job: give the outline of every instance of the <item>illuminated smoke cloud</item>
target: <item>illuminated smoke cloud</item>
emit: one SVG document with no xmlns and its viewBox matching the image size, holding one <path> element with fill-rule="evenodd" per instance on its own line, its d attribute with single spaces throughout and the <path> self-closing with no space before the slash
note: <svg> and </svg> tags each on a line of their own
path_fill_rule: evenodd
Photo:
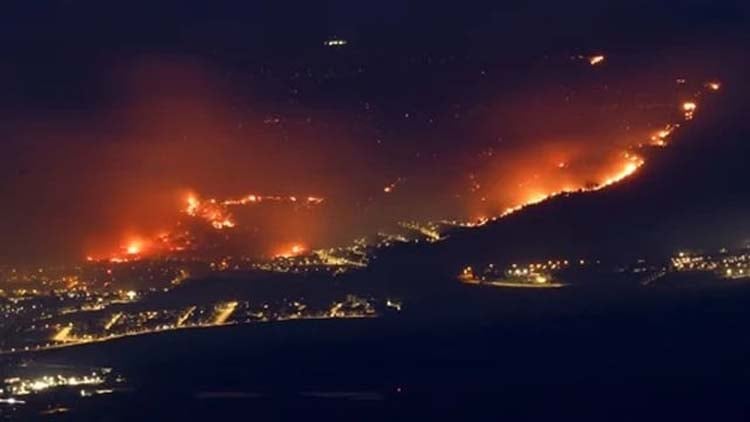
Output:
<svg viewBox="0 0 750 422">
<path fill-rule="evenodd" d="M 516 85 L 489 86 L 485 101 L 477 104 L 469 100 L 449 110 L 393 112 L 385 107 L 341 105 L 322 112 L 312 106 L 267 104 L 254 98 L 253 84 L 221 79 L 222 70 L 194 60 L 160 59 L 114 65 L 112 102 L 118 107 L 92 114 L 57 116 L 34 115 L 19 119 L 17 131 L 33 139 L 18 147 L 17 166 L 32 170 L 7 193 L 22 203 L 37 204 L 35 213 L 18 213 L 9 232 L 27 239 L 29 245 L 41 245 L 79 257 L 129 260 L 158 254 L 191 251 L 207 237 L 212 245 L 239 235 L 236 253 L 268 256 L 293 254 L 293 244 L 306 250 L 346 243 L 357 237 L 396 227 L 399 221 L 453 220 L 467 222 L 486 221 L 563 192 L 600 189 L 635 173 L 645 163 L 641 147 L 664 146 L 698 114 L 702 94 L 724 91 L 720 81 L 690 81 L 677 85 L 683 93 L 628 68 L 618 72 L 616 56 L 587 53 L 572 62 L 565 56 L 563 66 L 576 77 L 557 77 L 555 69 L 527 75 Z M 198 235 L 194 222 L 202 222 L 207 230 Z M 49 240 L 49 231 L 61 234 Z"/>
</svg>

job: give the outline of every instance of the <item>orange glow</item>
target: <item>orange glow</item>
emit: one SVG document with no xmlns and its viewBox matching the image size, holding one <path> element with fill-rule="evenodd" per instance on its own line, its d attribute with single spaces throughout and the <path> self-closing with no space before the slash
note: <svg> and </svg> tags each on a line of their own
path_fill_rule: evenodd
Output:
<svg viewBox="0 0 750 422">
<path fill-rule="evenodd" d="M 235 223 L 231 220 L 228 218 L 223 219 L 225 220 L 217 221 L 212 221 L 211 223 L 212 227 L 216 228 L 217 229 L 231 228 L 235 227 Z"/>
<path fill-rule="evenodd" d="M 231 199 L 219 200 L 212 198 L 201 201 L 197 196 L 190 194 L 186 199 L 187 204 L 183 211 L 188 215 L 201 218 L 210 223 L 212 227 L 219 230 L 237 227 L 237 223 L 229 208 L 235 206 L 242 206 L 264 202 L 277 202 L 293 204 L 299 203 L 297 196 L 285 196 L 271 195 L 265 196 L 254 194 L 247 195 L 238 199 Z M 308 196 L 304 204 L 309 205 L 318 205 L 323 202 L 323 198 L 312 196 Z"/>
<path fill-rule="evenodd" d="M 686 120 L 691 120 L 694 116 L 695 110 L 697 109 L 697 105 L 696 103 L 691 101 L 687 101 L 682 104 L 682 108 L 684 112 L 685 121 Z"/>
<path fill-rule="evenodd" d="M 492 92 L 498 96 L 483 103 L 471 120 L 457 117 L 455 136 L 463 142 L 447 142 L 443 137 L 452 137 L 454 132 L 424 132 L 425 141 L 435 134 L 435 142 L 413 142 L 397 134 L 381 144 L 382 130 L 363 130 L 362 138 L 378 140 L 371 148 L 349 139 L 349 130 L 330 132 L 341 137 L 342 145 L 354 145 L 353 151 L 339 152 L 337 144 L 316 145 L 318 120 L 326 128 L 341 120 L 346 128 L 360 121 L 344 114 L 323 119 L 309 111 L 311 123 L 287 128 L 290 141 L 282 148 L 277 145 L 276 134 L 265 139 L 266 128 L 214 133 L 217 129 L 235 127 L 227 122 L 258 120 L 253 118 L 241 119 L 196 97 L 196 113 L 170 113 L 179 124 L 167 121 L 152 129 L 148 123 L 138 147 L 114 148 L 111 155 L 128 164 L 135 157 L 152 159 L 143 171 L 126 180 L 153 180 L 153 185 L 122 184 L 131 191 L 110 195 L 121 202 L 110 205 L 92 232 L 112 231 L 106 244 L 85 245 L 93 259 L 130 260 L 183 250 L 185 255 L 202 253 L 209 237 L 213 245 L 229 240 L 231 251 L 250 255 L 293 256 L 305 253 L 304 245 L 286 245 L 284 240 L 302 240 L 316 247 L 339 245 L 357 235 L 371 233 L 401 220 L 436 221 L 442 218 L 467 219 L 477 225 L 558 195 L 572 192 L 598 190 L 637 173 L 644 160 L 623 156 L 623 152 L 650 154 L 635 147 L 639 144 L 665 147 L 674 141 L 673 134 L 684 119 L 692 119 L 701 97 L 685 93 L 696 79 L 689 74 L 691 84 L 675 87 L 672 78 L 667 78 L 667 89 L 656 90 L 646 77 L 620 84 L 609 72 L 599 73 L 621 63 L 621 59 L 595 50 L 568 57 L 574 63 L 567 63 L 578 75 L 561 90 L 546 78 Z M 710 98 L 711 91 L 730 88 L 707 78 L 697 80 L 697 89 Z M 134 249 L 121 235 L 132 229 L 144 235 Z M 160 141 L 179 137 L 171 132 L 179 125 L 193 142 Z M 184 182 L 198 189 L 173 199 L 172 195 Z M 341 156 L 342 171 L 329 171 L 331 156 Z M 216 120 L 191 118 L 203 115 L 217 109 Z M 298 212 L 324 203 L 326 209 L 310 213 Z M 658 76 L 664 85 L 663 75 L 676 74 L 672 68 Z M 412 165 L 405 158 L 419 153 Z M 631 89 L 639 95 L 618 95 Z M 166 230 L 160 238 L 148 236 Z M 207 236 L 195 235 L 206 227 Z M 477 175 L 467 182 L 467 172 Z M 158 194 L 159 207 L 152 207 Z"/>
<path fill-rule="evenodd" d="M 187 202 L 187 206 L 185 210 L 186 213 L 192 216 L 195 216 L 199 207 L 200 203 L 196 197 L 192 195 L 189 195 L 186 200 Z"/>
<path fill-rule="evenodd" d="M 627 163 L 623 166 L 621 170 L 612 175 L 608 177 L 599 185 L 589 190 L 598 190 L 616 183 L 628 177 L 637 171 L 645 162 L 639 157 L 634 156 L 630 155 L 629 158 L 631 161 Z"/>
<path fill-rule="evenodd" d="M 543 194 L 541 193 L 532 193 L 525 202 L 525 205 L 529 205 L 538 203 L 543 201 L 549 197 L 550 195 Z"/>
<path fill-rule="evenodd" d="M 184 212 L 193 217 L 198 217 L 203 219 L 210 223 L 212 227 L 218 230 L 235 227 L 235 223 L 231 214 L 226 209 L 224 205 L 219 203 L 214 199 L 210 199 L 202 201 L 192 194 L 186 198 L 186 206 Z"/>
<path fill-rule="evenodd" d="M 400 178 L 395 181 L 387 185 L 383 188 L 383 192 L 386 193 L 391 193 L 395 190 L 397 186 L 402 180 Z"/>
<path fill-rule="evenodd" d="M 603 63 L 605 59 L 605 55 L 593 55 L 595 56 L 590 56 L 588 59 L 590 65 L 594 66 Z"/>
<path fill-rule="evenodd" d="M 184 205 L 181 210 L 184 214 L 203 220 L 216 230 L 223 230 L 235 228 L 238 224 L 229 208 L 235 206 L 242 206 L 264 202 L 287 203 L 291 205 L 310 207 L 319 205 L 324 202 L 324 198 L 316 196 L 307 196 L 302 200 L 296 196 L 263 195 L 251 194 L 235 199 L 218 200 L 214 198 L 203 199 L 195 193 L 190 193 L 184 197 Z M 191 249 L 191 240 L 182 238 L 179 232 L 175 236 L 169 230 L 160 230 L 157 235 L 147 238 L 130 239 L 114 253 L 98 257 L 91 255 L 86 256 L 86 261 L 106 260 L 113 263 L 124 263 L 142 258 L 147 252 L 149 256 L 159 253 L 184 251 Z M 307 250 L 302 245 L 296 244 L 286 248 L 275 256 L 295 256 L 303 253 Z"/>
<path fill-rule="evenodd" d="M 141 242 L 135 241 L 130 242 L 126 248 L 126 250 L 127 254 L 132 255 L 136 255 L 140 253 L 142 247 L 140 243 Z"/>
<path fill-rule="evenodd" d="M 307 248 L 303 244 L 299 243 L 296 243 L 289 245 L 284 248 L 274 255 L 274 257 L 279 258 L 289 258 L 301 255 L 307 252 Z"/>
<path fill-rule="evenodd" d="M 631 152 L 626 152 L 620 155 L 615 166 L 600 177 L 596 183 L 592 183 L 587 186 L 576 187 L 566 183 L 559 185 L 555 188 L 550 185 L 551 180 L 541 179 L 538 181 L 538 185 L 531 184 L 527 187 L 523 182 L 520 186 L 525 192 L 520 198 L 520 202 L 514 206 L 506 208 L 497 218 L 501 218 L 519 211 L 528 206 L 540 203 L 554 197 L 567 193 L 578 191 L 596 191 L 612 185 L 619 182 L 635 173 L 644 164 L 644 160 L 639 156 Z M 548 186 L 547 189 L 541 190 L 543 186 Z M 556 179 L 552 175 L 549 179 Z"/>
<path fill-rule="evenodd" d="M 712 91 L 716 91 L 720 90 L 721 86 L 721 83 L 716 81 L 713 81 L 706 83 L 706 87 L 710 90 Z"/>
<path fill-rule="evenodd" d="M 124 263 L 141 259 L 147 251 L 147 249 L 151 249 L 150 242 L 145 241 L 140 238 L 132 238 L 120 247 L 118 252 L 104 257 L 98 257 L 91 255 L 86 255 L 86 260 L 90 262 L 99 261 L 107 261 L 113 263 Z"/>
<path fill-rule="evenodd" d="M 254 194 L 250 194 L 239 199 L 227 199 L 222 201 L 218 201 L 214 199 L 209 200 L 215 203 L 219 203 L 224 206 L 239 206 L 258 203 L 263 201 L 278 202 L 285 202 L 294 203 L 298 202 L 298 197 L 294 196 L 287 196 L 269 195 L 265 196 Z M 307 196 L 307 204 L 316 205 L 323 202 L 323 198 L 312 196 Z"/>
<path fill-rule="evenodd" d="M 651 136 L 651 145 L 665 147 L 663 146 L 667 146 L 666 140 L 679 125 L 667 125 L 665 128 L 658 131 Z"/>
</svg>

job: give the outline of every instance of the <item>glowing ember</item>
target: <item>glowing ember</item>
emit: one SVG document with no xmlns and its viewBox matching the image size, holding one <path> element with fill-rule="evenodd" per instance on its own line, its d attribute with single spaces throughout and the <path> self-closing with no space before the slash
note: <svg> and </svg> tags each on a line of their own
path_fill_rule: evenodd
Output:
<svg viewBox="0 0 750 422">
<path fill-rule="evenodd" d="M 194 196 L 190 194 L 187 198 L 187 207 L 185 211 L 186 213 L 190 215 L 195 216 L 200 205 L 200 203 L 198 199 Z"/>
<path fill-rule="evenodd" d="M 594 66 L 603 63 L 605 59 L 605 55 L 593 55 L 595 56 L 590 56 L 588 59 L 590 65 Z"/>
<path fill-rule="evenodd" d="M 294 244 L 290 245 L 276 254 L 275 257 L 278 258 L 289 258 L 302 255 L 308 250 L 304 245 L 297 243 Z"/>
<path fill-rule="evenodd" d="M 402 180 L 403 179 L 399 178 L 393 182 L 387 185 L 383 188 L 383 192 L 386 193 L 392 193 L 396 188 L 402 181 Z"/>
<path fill-rule="evenodd" d="M 682 104 L 682 108 L 684 112 L 684 116 L 686 120 L 690 120 L 694 117 L 694 113 L 697 108 L 697 104 L 696 103 L 691 101 L 687 101 Z"/>
<path fill-rule="evenodd" d="M 651 145 L 665 147 L 663 146 L 667 146 L 666 140 L 679 125 L 667 125 L 665 128 L 658 131 L 651 136 Z"/>
<path fill-rule="evenodd" d="M 296 196 L 287 196 L 269 195 L 265 196 L 254 194 L 250 194 L 239 199 L 229 199 L 221 201 L 220 202 L 213 199 L 211 201 L 219 203 L 224 206 L 239 206 L 259 203 L 262 202 L 283 202 L 294 203 L 303 202 L 310 205 L 317 205 L 323 202 L 324 198 L 313 196 L 307 196 L 306 201 L 302 201 Z"/>
<path fill-rule="evenodd" d="M 201 218 L 210 223 L 213 228 L 220 229 L 236 227 L 231 215 L 223 204 L 218 203 L 215 199 L 211 199 L 202 201 L 194 195 L 189 195 L 186 199 L 186 205 L 184 212 L 193 217 Z"/>
<path fill-rule="evenodd" d="M 626 178 L 636 172 L 644 163 L 644 162 L 641 158 L 634 155 L 628 155 L 628 157 L 631 161 L 625 164 L 620 171 L 611 176 L 606 179 L 599 185 L 589 190 L 598 190 L 616 183 Z"/>
<path fill-rule="evenodd" d="M 132 255 L 136 255 L 140 253 L 142 249 L 140 242 L 136 241 L 132 241 L 126 248 L 126 250 L 127 254 Z"/>
<path fill-rule="evenodd" d="M 204 219 L 214 228 L 219 230 L 237 227 L 237 223 L 228 208 L 232 206 L 242 206 L 256 204 L 263 202 L 286 202 L 292 204 L 302 203 L 306 205 L 319 205 L 324 201 L 323 198 L 312 196 L 307 197 L 305 201 L 299 201 L 296 196 L 277 196 L 273 195 L 265 196 L 254 194 L 250 194 L 237 199 L 231 199 L 219 200 L 212 198 L 205 200 L 200 200 L 196 195 L 190 194 L 186 199 L 186 205 L 183 211 L 190 216 Z"/>
<path fill-rule="evenodd" d="M 716 91 L 720 90 L 721 86 L 721 84 L 720 82 L 712 81 L 705 84 L 706 88 L 707 88 L 712 91 Z"/>
</svg>

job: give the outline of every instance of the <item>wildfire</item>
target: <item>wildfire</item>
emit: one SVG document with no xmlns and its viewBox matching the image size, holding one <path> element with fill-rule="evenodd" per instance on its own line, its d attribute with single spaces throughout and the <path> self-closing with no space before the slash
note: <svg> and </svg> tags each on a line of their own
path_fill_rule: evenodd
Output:
<svg viewBox="0 0 750 422">
<path fill-rule="evenodd" d="M 593 55 L 595 56 L 590 56 L 588 59 L 590 65 L 595 66 L 604 62 L 606 56 L 602 55 Z"/>
<path fill-rule="evenodd" d="M 719 91 L 721 87 L 721 83 L 716 81 L 710 81 L 705 84 L 706 88 L 707 88 L 712 91 Z"/>
<path fill-rule="evenodd" d="M 666 138 L 667 139 L 679 125 L 675 124 L 676 125 L 667 125 L 662 129 L 658 131 L 651 136 L 651 145 L 665 147 L 663 146 L 667 146 Z"/>
<path fill-rule="evenodd" d="M 228 206 L 233 205 L 248 205 L 246 204 L 256 203 L 261 201 L 261 197 L 251 194 L 239 199 L 232 199 L 226 200 L 221 203 Z"/>
<path fill-rule="evenodd" d="M 623 156 L 625 160 L 616 170 L 605 177 L 596 185 L 576 189 L 568 184 L 563 188 L 545 194 L 535 191 L 526 195 L 524 200 L 520 204 L 507 208 L 498 216 L 490 220 L 494 220 L 514 213 L 528 206 L 536 204 L 559 195 L 575 191 L 596 191 L 607 187 L 619 182 L 636 173 L 645 162 L 642 157 L 632 152 L 625 152 Z M 667 146 L 667 140 L 680 125 L 676 123 L 666 125 L 651 135 L 651 145 L 663 147 Z M 681 105 L 685 120 L 692 120 L 697 109 L 697 103 L 693 101 L 685 101 Z M 721 86 L 719 82 L 706 82 L 705 87 L 711 91 L 718 91 Z M 589 61 L 593 65 L 604 60 L 604 56 L 592 56 Z M 560 169 L 566 169 L 569 165 L 563 161 L 557 163 L 556 167 Z M 487 221 L 483 221 L 478 224 L 471 223 L 471 225 L 482 225 Z"/>
<path fill-rule="evenodd" d="M 636 172 L 645 162 L 639 157 L 631 155 L 630 157 L 630 161 L 623 166 L 622 169 L 613 175 L 607 178 L 599 185 L 589 190 L 599 190 L 605 187 L 610 186 L 628 177 Z"/>
<path fill-rule="evenodd" d="M 186 205 L 183 211 L 190 216 L 204 219 L 211 224 L 211 226 L 218 230 L 237 227 L 237 223 L 228 208 L 234 206 L 243 206 L 257 204 L 264 202 L 271 202 L 296 204 L 301 203 L 308 206 L 318 205 L 325 201 L 323 198 L 315 196 L 308 196 L 303 201 L 294 196 L 287 196 L 269 195 L 265 196 L 254 194 L 249 194 L 239 198 L 232 198 L 223 200 L 219 200 L 212 198 L 205 200 L 200 199 L 195 195 L 191 194 L 186 197 Z"/>
<path fill-rule="evenodd" d="M 87 255 L 85 259 L 89 262 L 93 262 L 103 260 L 113 263 L 122 263 L 140 260 L 148 249 L 149 252 L 154 246 L 152 242 L 144 240 L 140 237 L 137 238 L 131 238 L 125 242 L 119 249 L 118 252 L 104 257 L 98 257 L 91 255 Z"/>
<path fill-rule="evenodd" d="M 274 257 L 279 258 L 288 258 L 298 256 L 303 254 L 307 252 L 307 248 L 302 244 L 298 243 L 294 243 L 284 248 L 277 253 L 276 253 Z"/>
<path fill-rule="evenodd" d="M 682 109 L 684 113 L 685 120 L 692 120 L 694 116 L 695 110 L 697 109 L 697 105 L 695 102 L 691 101 L 687 101 L 682 104 Z"/>
<path fill-rule="evenodd" d="M 482 225 L 489 221 L 514 213 L 530 205 L 539 203 L 556 196 L 572 192 L 601 190 L 634 175 L 646 163 L 634 145 L 610 161 L 613 150 L 600 148 L 590 153 L 577 144 L 570 142 L 576 148 L 567 148 L 569 140 L 565 139 L 561 142 L 566 148 L 555 145 L 541 149 L 541 154 L 528 158 L 525 151 L 518 153 L 522 166 L 516 166 L 513 155 L 505 161 L 511 163 L 507 184 L 503 179 L 502 195 L 497 204 L 482 204 L 481 213 L 494 212 L 495 217 L 482 217 L 469 224 Z M 298 191 L 296 195 L 266 195 L 254 193 L 226 198 L 205 198 L 196 193 L 188 194 L 180 206 L 181 213 L 201 221 L 216 230 L 227 230 L 237 227 L 240 223 L 234 216 L 241 213 L 232 207 L 254 207 L 269 203 L 292 205 L 295 209 L 320 205 L 325 201 L 322 197 L 301 195 Z M 157 239 L 144 237 L 139 240 L 130 240 L 120 247 L 118 253 L 107 258 L 115 262 L 126 262 L 163 251 L 182 250 L 181 237 L 168 232 Z M 657 130 L 642 133 L 644 145 L 667 147 L 675 130 L 687 124 L 677 116 L 672 123 L 661 126 L 651 126 Z M 682 97 L 683 102 L 671 100 L 671 113 L 680 112 L 686 121 L 693 120 L 698 107 L 697 103 L 705 94 L 697 93 L 693 96 Z M 472 198 L 493 200 L 490 184 L 471 174 Z M 386 195 L 409 188 L 406 178 L 394 178 L 382 179 L 375 189 L 380 188 Z M 276 257 L 287 258 L 303 255 L 309 251 L 301 242 L 282 247 L 271 255 Z M 569 57 L 585 69 L 587 63 L 592 66 L 603 65 L 608 58 L 601 54 L 593 55 L 584 54 Z M 711 80 L 704 83 L 702 88 L 704 92 L 714 92 L 723 88 L 720 82 Z M 608 161 L 595 163 L 591 157 L 606 151 Z M 687 82 L 681 77 L 676 83 L 684 86 Z M 517 184 L 521 190 L 509 193 Z M 598 127 L 597 132 L 587 136 L 593 137 L 599 135 Z M 457 196 L 463 200 L 467 195 Z M 87 257 L 91 261 L 97 258 Z"/>
<path fill-rule="evenodd" d="M 324 198 L 316 196 L 309 196 L 305 197 L 251 194 L 235 199 L 218 200 L 213 198 L 203 199 L 195 193 L 186 195 L 181 212 L 189 216 L 204 220 L 217 230 L 230 229 L 236 227 L 237 223 L 229 208 L 235 206 L 243 206 L 267 202 L 288 203 L 308 207 L 320 205 L 324 202 Z M 151 255 L 162 252 L 173 252 L 187 250 L 190 246 L 190 241 L 182 239 L 180 235 L 175 236 L 171 231 L 163 231 L 152 237 L 142 237 L 129 239 L 119 248 L 118 252 L 103 256 L 87 255 L 85 259 L 90 262 L 104 260 L 114 263 L 124 263 L 141 259 L 146 254 Z M 292 245 L 277 256 L 295 256 L 306 252 L 306 248 L 301 245 Z"/>
<path fill-rule="evenodd" d="M 613 174 L 608 176 L 598 184 L 587 188 L 575 188 L 567 186 L 562 189 L 548 193 L 534 192 L 528 195 L 522 203 L 512 207 L 506 208 L 500 215 L 489 220 L 485 219 L 468 224 L 474 227 L 483 225 L 490 221 L 505 217 L 509 215 L 517 212 L 529 206 L 537 204 L 560 195 L 577 191 L 587 192 L 588 191 L 596 191 L 612 185 L 634 174 L 645 162 L 641 157 L 631 153 L 625 153 L 624 156 L 626 163 L 618 170 Z"/>
<path fill-rule="evenodd" d="M 211 224 L 211 226 L 218 230 L 235 227 L 235 223 L 232 216 L 223 204 L 218 202 L 214 199 L 202 201 L 197 196 L 190 194 L 186 199 L 186 205 L 184 209 L 185 213 L 193 217 L 202 218 Z"/>
<path fill-rule="evenodd" d="M 126 253 L 129 255 L 138 255 L 142 250 L 142 246 L 140 242 L 138 241 L 132 241 L 127 245 L 126 249 Z"/>
<path fill-rule="evenodd" d="M 302 200 L 296 196 L 287 196 L 269 195 L 265 196 L 254 194 L 250 194 L 237 199 L 229 199 L 221 201 L 221 204 L 225 206 L 238 206 L 261 203 L 262 202 L 277 202 L 300 203 L 304 203 L 308 205 L 320 205 L 324 200 L 323 198 L 314 196 L 309 196 L 303 200 Z"/>
<path fill-rule="evenodd" d="M 403 180 L 403 179 L 399 177 L 394 181 L 388 184 L 383 188 L 383 192 L 386 193 L 390 193 L 394 192 L 396 188 Z"/>
<path fill-rule="evenodd" d="M 200 205 L 200 201 L 194 196 L 193 195 L 189 195 L 186 200 L 187 202 L 187 206 L 185 210 L 186 213 L 192 216 L 193 216 L 197 215 L 198 209 Z"/>
</svg>

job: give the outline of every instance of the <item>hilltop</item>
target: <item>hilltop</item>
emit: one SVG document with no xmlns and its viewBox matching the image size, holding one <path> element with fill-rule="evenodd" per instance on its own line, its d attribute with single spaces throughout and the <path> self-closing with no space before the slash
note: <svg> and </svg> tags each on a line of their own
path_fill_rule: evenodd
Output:
<svg viewBox="0 0 750 422">
<path fill-rule="evenodd" d="M 388 277 L 410 273 L 417 277 L 424 278 L 454 274 L 465 264 L 475 262 L 511 263 L 515 260 L 546 259 L 550 257 L 591 258 L 620 262 L 641 258 L 663 258 L 682 248 L 717 248 L 742 244 L 750 235 L 750 199 L 746 180 L 747 166 L 745 157 L 750 156 L 750 144 L 742 140 L 750 139 L 750 124 L 745 118 L 747 108 L 741 89 L 733 91 L 701 104 L 701 115 L 676 133 L 670 147 L 646 151 L 646 164 L 634 176 L 600 191 L 563 194 L 477 228 L 457 229 L 444 241 L 428 245 L 410 245 L 384 251 L 368 271 L 372 274 Z"/>
</svg>

